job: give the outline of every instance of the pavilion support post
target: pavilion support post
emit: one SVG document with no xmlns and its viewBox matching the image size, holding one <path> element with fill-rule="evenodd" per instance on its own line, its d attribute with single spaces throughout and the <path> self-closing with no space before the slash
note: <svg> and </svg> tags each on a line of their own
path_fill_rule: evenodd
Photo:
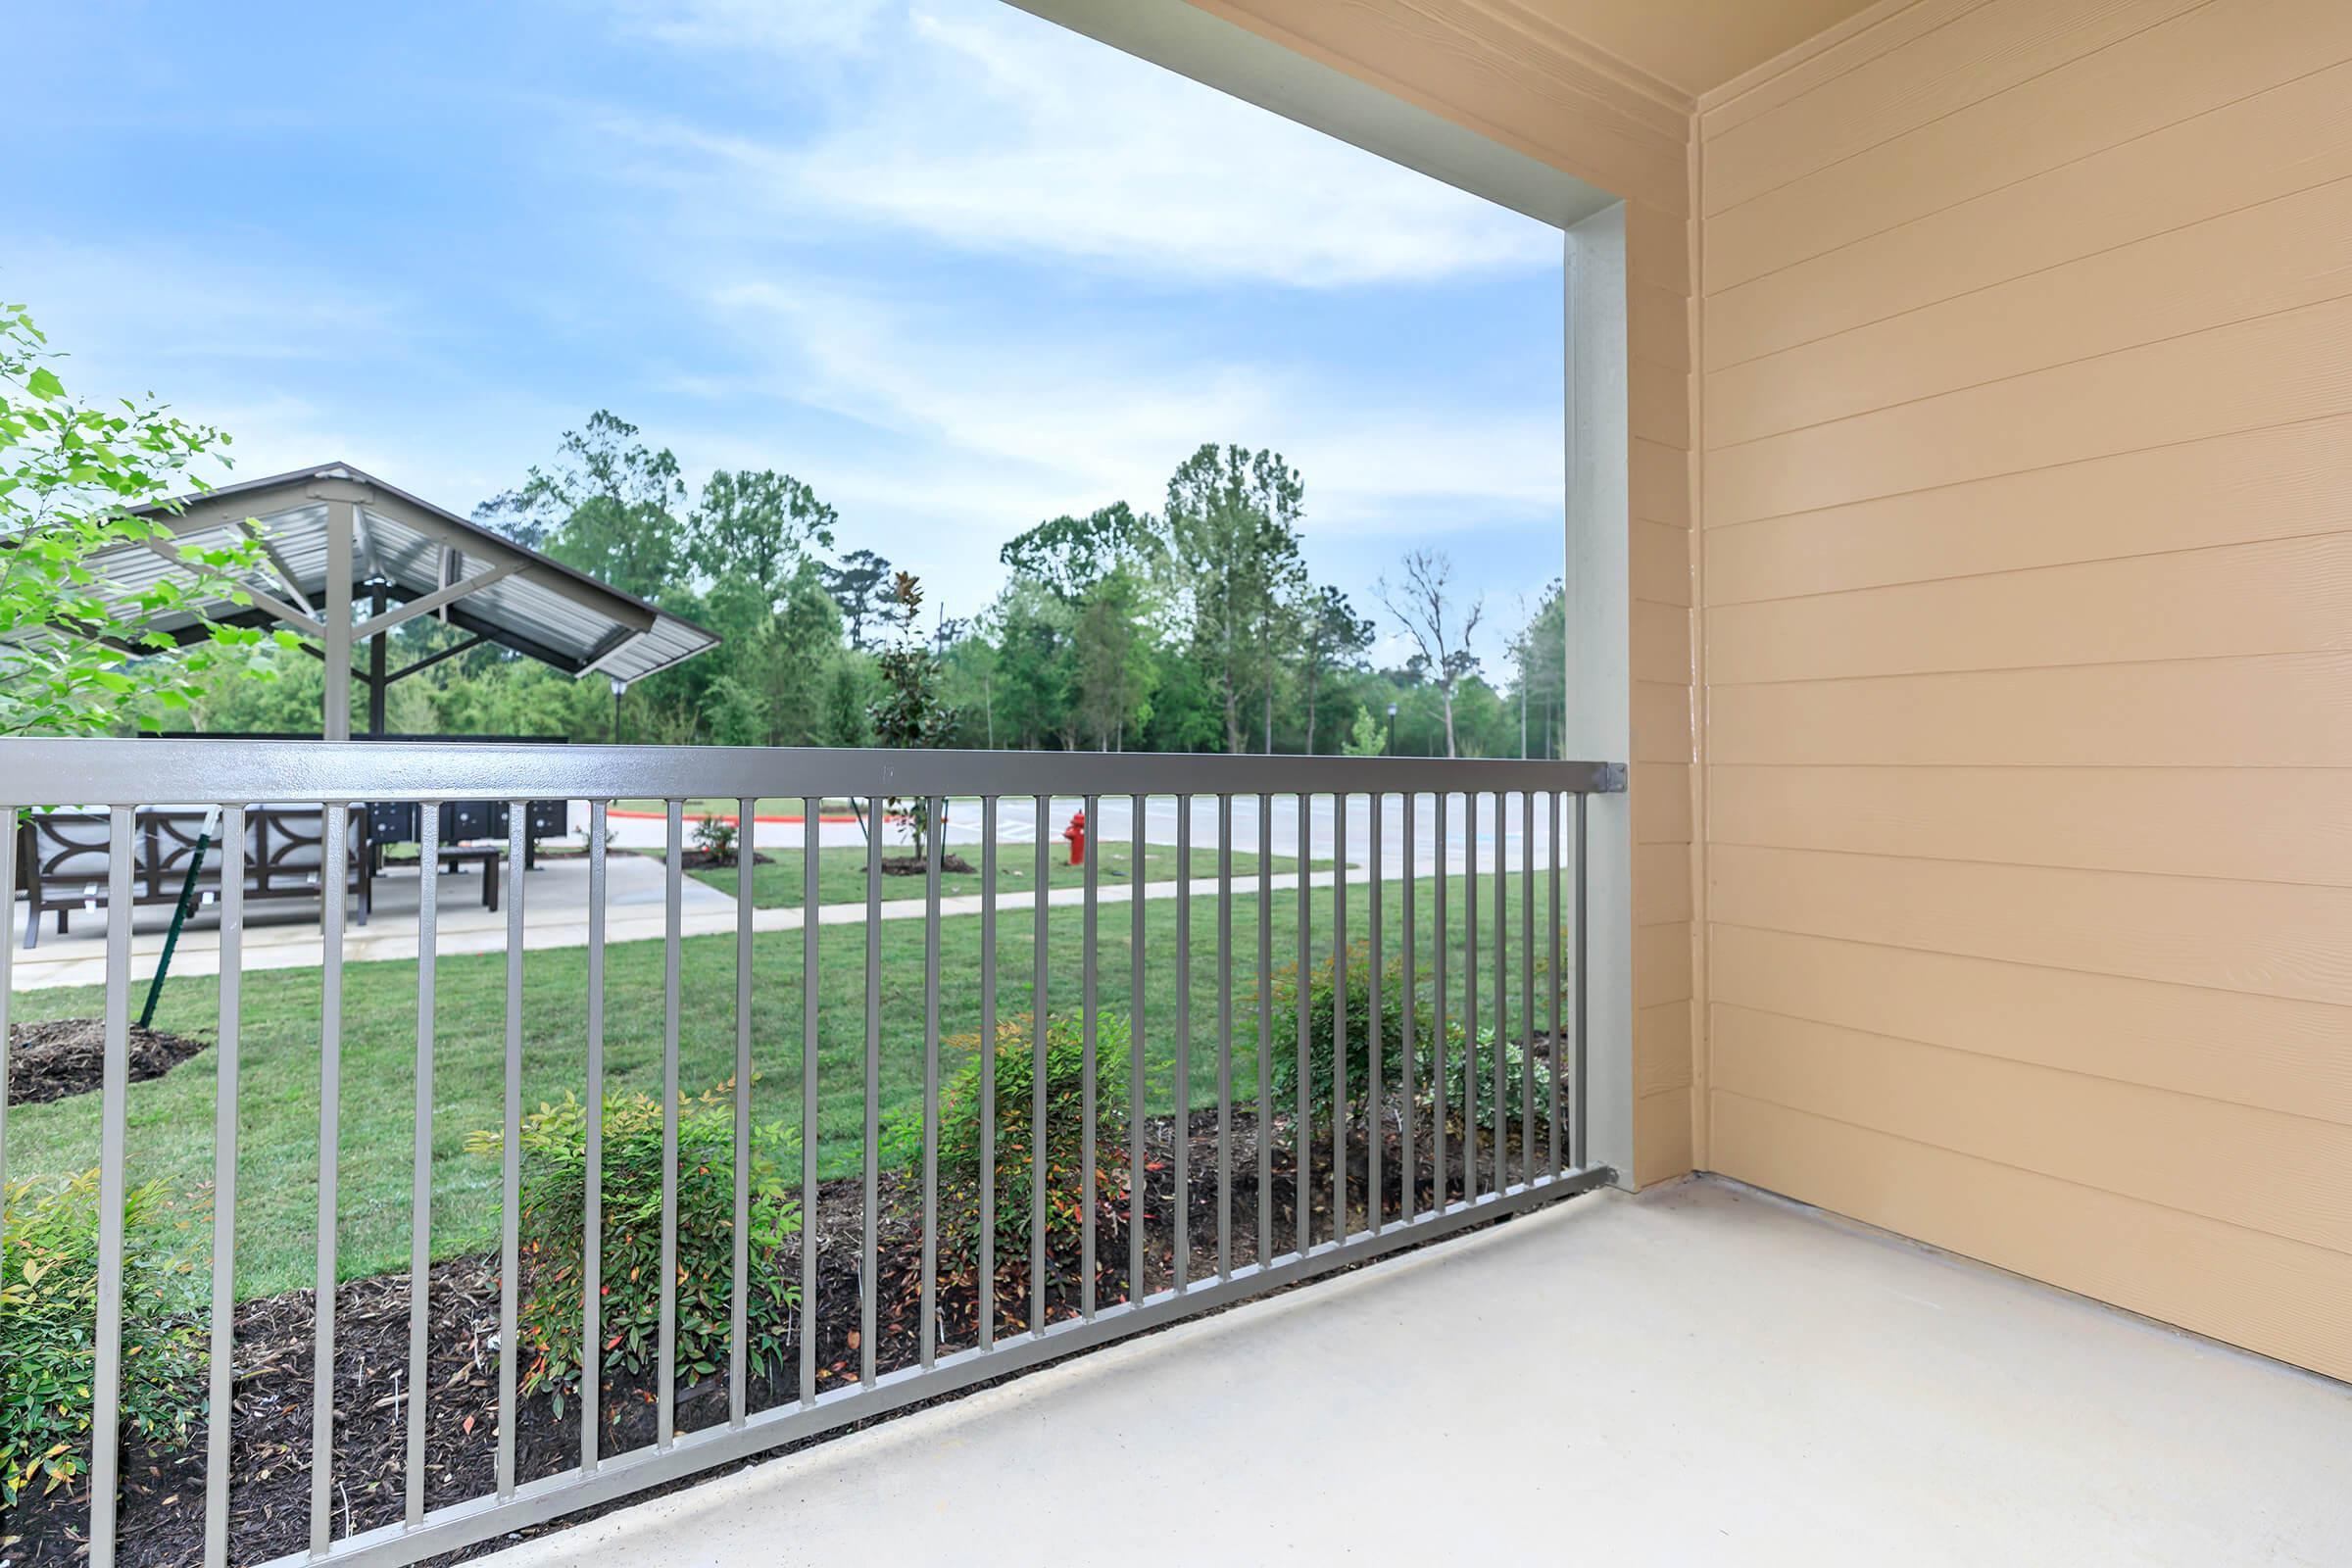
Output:
<svg viewBox="0 0 2352 1568">
<path fill-rule="evenodd" d="M 329 499 L 326 504 L 327 569 L 322 604 L 324 671 L 323 739 L 343 741 L 351 739 L 352 634 L 353 630 L 352 598 L 355 505 L 351 500 Z"/>
<path fill-rule="evenodd" d="M 378 630 L 370 635 L 368 653 L 368 737 L 381 738 L 386 732 L 388 631 Z M 387 608 L 386 593 L 380 580 L 370 586 L 370 618 L 382 615 Z"/>
</svg>

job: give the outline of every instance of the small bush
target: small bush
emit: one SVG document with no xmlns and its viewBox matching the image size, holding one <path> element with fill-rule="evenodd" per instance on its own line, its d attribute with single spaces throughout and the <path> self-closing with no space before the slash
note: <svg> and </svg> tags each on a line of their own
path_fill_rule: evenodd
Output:
<svg viewBox="0 0 2352 1568">
<path fill-rule="evenodd" d="M 715 863 L 731 863 L 735 858 L 739 837 L 738 823 L 728 818 L 713 814 L 698 819 L 691 836 L 694 845 Z"/>
<path fill-rule="evenodd" d="M 996 1056 L 996 1255 L 1000 1265 L 1027 1259 L 1030 1247 L 1030 1190 L 1033 1151 L 1034 1025 L 1027 1014 L 1000 1021 Z M 1046 1213 L 1048 1254 L 1066 1257 L 1079 1250 L 1084 1212 L 1084 1055 L 1082 1019 L 1050 1015 L 1047 1028 Z M 974 1055 L 941 1090 L 938 1150 L 941 1257 L 954 1265 L 976 1268 L 980 1243 L 980 1037 L 973 1033 L 947 1042 Z M 1127 1018 L 1102 1010 L 1097 1017 L 1097 1204 L 1113 1212 L 1125 1185 Z M 917 1179 L 922 1173 L 922 1116 L 920 1104 L 893 1115 L 883 1127 L 882 1157 Z"/>
<path fill-rule="evenodd" d="M 72 1482 L 86 1468 L 91 1428 L 98 1283 L 99 1173 L 93 1169 L 60 1183 L 24 1182 L 8 1187 L 0 1229 L 7 1272 L 0 1282 L 0 1502 L 12 1504 L 29 1488 L 45 1493 Z M 197 1325 L 205 1298 L 195 1255 L 162 1218 L 162 1188 L 152 1183 L 125 1195 L 121 1386 L 122 1423 L 148 1441 L 172 1446 L 183 1442 L 202 1407 L 203 1333 Z"/>
<path fill-rule="evenodd" d="M 521 1335 L 526 1353 L 523 1392 L 550 1391 L 559 1416 L 580 1371 L 587 1106 L 569 1092 L 523 1119 L 520 1144 Z M 663 1118 L 661 1101 L 641 1093 L 608 1098 L 603 1120 L 601 1365 L 605 1373 L 652 1374 L 659 1352 Z M 696 1099 L 680 1098 L 678 1122 L 676 1367 L 682 1381 L 712 1375 L 726 1363 L 729 1349 L 734 1236 L 734 1087 L 730 1081 Z M 747 1363 L 753 1377 L 784 1367 L 786 1335 L 799 1295 L 780 1254 L 803 1219 L 784 1178 L 800 1155 L 797 1129 L 779 1123 L 754 1126 L 752 1135 Z M 501 1134 L 487 1130 L 467 1140 L 470 1152 L 499 1155 Z"/>
<path fill-rule="evenodd" d="M 1309 1106 L 1316 1120 L 1328 1122 L 1333 1112 L 1336 992 L 1333 960 L 1328 954 L 1308 969 Z M 1370 1092 L 1371 960 L 1367 943 L 1348 948 L 1347 985 L 1348 1102 L 1359 1112 Z M 1295 1114 L 1298 1103 L 1296 1034 L 1298 972 L 1295 963 L 1274 974 L 1272 1004 L 1274 1049 L 1271 1069 L 1277 1109 Z M 1396 1094 L 1402 1083 L 1402 1037 L 1407 1005 L 1401 956 L 1382 966 L 1381 1071 L 1384 1094 Z M 1434 1103 L 1436 1014 L 1431 973 L 1426 960 L 1420 966 L 1412 1000 L 1417 1100 L 1425 1105 Z M 1446 1024 L 1448 1107 L 1458 1115 L 1463 1034 L 1457 989 L 1451 1000 Z M 1491 1126 L 1494 1108 L 1492 1026 L 1482 1023 L 1478 1034 L 1479 1089 L 1475 1109 L 1479 1126 Z M 1527 1048 L 1517 1038 L 1507 1043 L 1505 1116 L 1519 1117 L 1523 1102 L 1522 1064 Z M 1547 1104 L 1549 1072 L 1546 1054 L 1539 1048 L 1534 1072 L 1538 1104 Z"/>
</svg>

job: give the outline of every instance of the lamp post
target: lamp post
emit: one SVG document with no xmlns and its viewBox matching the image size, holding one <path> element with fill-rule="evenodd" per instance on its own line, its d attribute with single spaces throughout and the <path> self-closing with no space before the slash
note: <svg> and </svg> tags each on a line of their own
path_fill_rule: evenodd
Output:
<svg viewBox="0 0 2352 1568">
<path fill-rule="evenodd" d="M 1387 732 L 1384 745 L 1384 755 L 1394 756 L 1394 731 L 1396 718 L 1398 710 L 1398 705 L 1393 701 L 1387 705 Z"/>
<path fill-rule="evenodd" d="M 612 729 L 612 744 L 616 745 L 620 744 L 621 732 L 621 700 L 627 688 L 627 681 L 613 676 L 609 682 L 613 700 L 613 713 Z"/>
</svg>

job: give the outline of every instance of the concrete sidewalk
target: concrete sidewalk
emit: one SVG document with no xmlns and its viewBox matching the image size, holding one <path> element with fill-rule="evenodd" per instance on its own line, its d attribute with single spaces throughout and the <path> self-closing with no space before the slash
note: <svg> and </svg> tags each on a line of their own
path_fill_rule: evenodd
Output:
<svg viewBox="0 0 2352 1568">
<path fill-rule="evenodd" d="M 524 951 L 587 947 L 589 943 L 589 874 L 585 858 L 549 858 L 524 876 Z M 11 990 L 22 991 L 103 983 L 105 976 L 105 913 L 80 913 L 67 937 L 47 929 L 36 949 L 12 952 Z M 250 903 L 242 949 L 245 971 L 319 966 L 324 956 L 315 901 Z M 657 941 L 665 935 L 664 867 L 660 859 L 636 854 L 612 854 L 608 862 L 607 942 Z M 377 879 L 373 914 L 366 927 L 347 921 L 343 951 L 346 963 L 416 957 L 418 879 L 404 872 Z M 443 956 L 507 951 L 508 913 L 483 909 L 477 872 L 466 871 L 439 878 L 435 951 Z M 681 884 L 681 936 L 703 936 L 736 931 L 738 904 L 730 896 L 688 875 Z M 172 964 L 173 975 L 216 975 L 220 956 L 217 907 L 207 906 L 184 928 Z M 132 977 L 151 975 L 172 912 L 168 906 L 137 909 L 132 946 Z M 805 924 L 801 908 L 756 908 L 755 931 L 795 931 Z M 884 900 L 880 917 L 891 921 L 925 918 L 928 905 L 921 896 Z M 862 924 L 866 906 L 861 903 L 820 905 L 820 924 Z M 998 908 L 1006 919 L 1035 908 L 1035 890 L 999 892 Z M 978 915 L 983 898 L 975 893 L 942 897 L 942 917 Z M 1130 884 L 1105 884 L 1099 888 L 1100 906 L 1126 906 L 1134 896 Z M 1085 900 L 1082 886 L 1048 889 L 1048 906 L 1077 906 Z M 1174 899 L 1184 884 L 1170 880 L 1144 885 L 1146 900 Z M 1194 897 L 1214 897 L 1217 883 L 1211 878 L 1192 882 Z M 1298 873 L 1274 874 L 1275 891 L 1296 891 Z M 24 909 L 18 906 L 6 937 L 21 942 Z M 1236 875 L 1236 896 L 1255 891 L 1259 880 Z M 1309 873 L 1311 887 L 1330 887 L 1332 871 Z"/>
<path fill-rule="evenodd" d="M 1004 1386 L 528 1542 L 491 1559 L 503 1568 L 656 1563 L 677 1568 L 856 1563 L 1028 1564 L 1070 1557 L 1231 1563 L 1558 1561 L 1621 1564 L 2340 1564 L 2352 1560 L 2352 1390 L 1730 1184 L 1699 1179 L 1633 1198 L 1608 1192 L 1341 1278 L 1076 1359 Z"/>
</svg>

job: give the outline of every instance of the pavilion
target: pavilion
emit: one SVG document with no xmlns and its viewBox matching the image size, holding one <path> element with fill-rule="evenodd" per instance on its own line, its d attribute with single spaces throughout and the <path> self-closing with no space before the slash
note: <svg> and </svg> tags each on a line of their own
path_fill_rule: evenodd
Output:
<svg viewBox="0 0 2352 1568">
<path fill-rule="evenodd" d="M 207 624 L 283 625 L 324 662 L 323 739 L 352 739 L 354 681 L 366 691 L 365 735 L 384 735 L 387 692 L 397 682 L 485 642 L 507 647 L 578 677 L 603 672 L 619 689 L 717 646 L 718 635 L 340 462 L 220 487 L 139 512 L 176 536 L 121 546 L 93 557 L 93 567 L 124 600 L 170 577 L 194 577 L 177 549 L 220 548 L 252 540 L 262 546 L 270 570 L 241 583 L 251 604 L 220 600 L 155 621 L 156 628 L 185 644 L 205 637 Z M 423 614 L 466 632 L 463 640 L 398 668 L 388 667 L 388 632 Z M 367 645 L 367 668 L 354 668 L 355 648 Z"/>
</svg>

